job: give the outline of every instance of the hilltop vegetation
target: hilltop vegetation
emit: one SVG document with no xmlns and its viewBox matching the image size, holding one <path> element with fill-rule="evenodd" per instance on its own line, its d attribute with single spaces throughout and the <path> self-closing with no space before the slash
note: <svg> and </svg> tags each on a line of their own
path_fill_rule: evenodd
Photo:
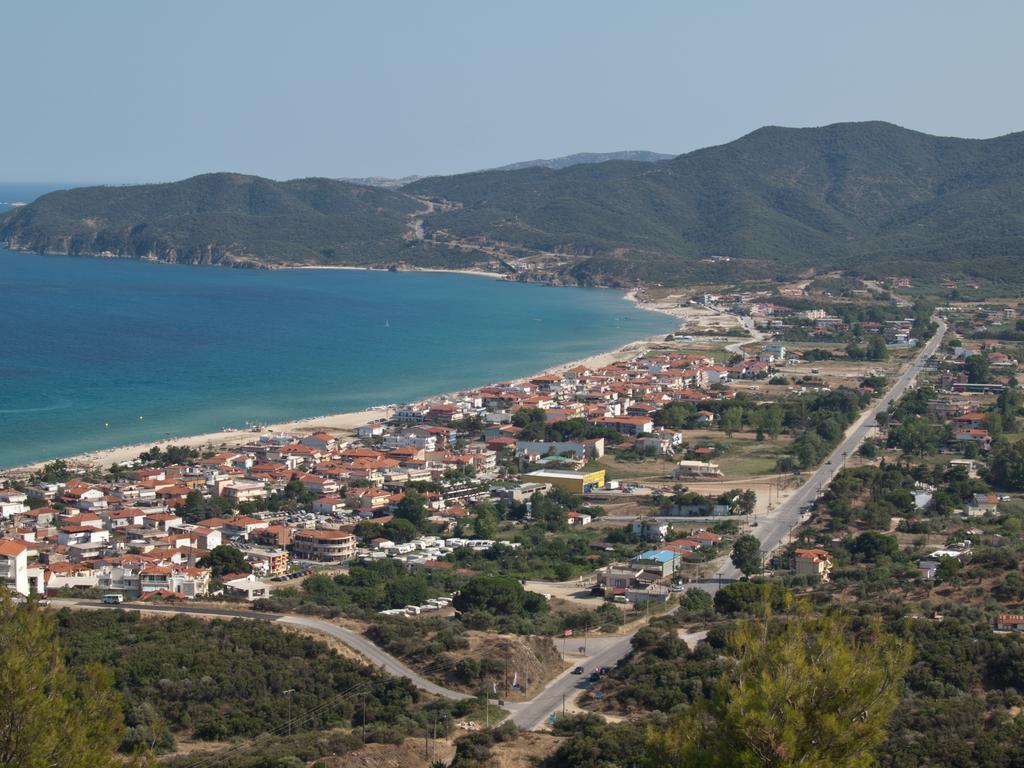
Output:
<svg viewBox="0 0 1024 768">
<path fill-rule="evenodd" d="M 399 192 L 325 179 L 307 179 L 279 182 L 252 176 L 222 173 L 199 176 L 175 183 L 117 187 L 89 187 L 50 193 L 0 219 L 0 237 L 12 248 L 77 255 L 111 253 L 116 255 L 191 263 L 267 263 L 354 264 L 394 255 L 401 250 L 407 216 L 421 206 L 417 201 Z"/>
<path fill-rule="evenodd" d="M 1024 164 L 1024 133 L 983 141 L 936 137 L 878 122 L 842 124 L 812 129 L 762 128 L 734 142 L 690 153 L 656 164 L 620 162 L 574 166 L 561 171 L 533 169 L 507 174 L 488 172 L 421 180 L 406 187 L 409 191 L 459 202 L 463 208 L 433 216 L 426 224 L 455 236 L 504 242 L 516 247 L 583 256 L 567 268 L 580 281 L 632 278 L 664 282 L 687 275 L 768 277 L 815 268 L 848 268 L 868 273 L 933 274 L 937 264 L 954 271 L 1010 273 L 1010 263 L 1024 241 L 1024 225 L 1020 181 Z M 701 259 L 731 258 L 702 265 Z"/>
<path fill-rule="evenodd" d="M 230 174 L 211 174 L 172 184 L 92 188 L 52 193 L 0 218 L 0 239 L 13 248 L 79 254 L 102 253 L 190 262 L 348 264 L 487 265 L 526 276 L 568 282 L 611 284 L 783 277 L 842 268 L 859 275 L 901 274 L 935 278 L 941 273 L 1019 280 L 1014 264 L 1024 245 L 1024 132 L 986 140 L 934 137 L 879 121 L 802 129 L 765 127 L 730 143 L 655 162 L 620 160 L 578 163 L 563 168 L 533 167 L 420 179 L 395 190 L 321 179 L 280 182 Z"/>
</svg>

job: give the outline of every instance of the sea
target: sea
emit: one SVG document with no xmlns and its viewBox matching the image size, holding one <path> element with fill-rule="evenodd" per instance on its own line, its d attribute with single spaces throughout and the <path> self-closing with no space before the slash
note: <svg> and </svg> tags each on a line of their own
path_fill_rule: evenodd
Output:
<svg viewBox="0 0 1024 768">
<path fill-rule="evenodd" d="M 674 318 L 638 308 L 618 291 L 523 284 L 462 274 L 309 269 L 251 270 L 14 253 L 0 248 L 0 468 L 129 444 L 358 410 L 379 404 L 400 403 L 522 376 L 676 328 Z M 30 202 L 26 189 L 0 186 L 0 202 Z"/>
</svg>

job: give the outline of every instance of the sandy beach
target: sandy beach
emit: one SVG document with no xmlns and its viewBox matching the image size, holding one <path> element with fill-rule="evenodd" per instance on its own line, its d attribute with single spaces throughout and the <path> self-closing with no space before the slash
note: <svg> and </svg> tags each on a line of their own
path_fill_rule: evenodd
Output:
<svg viewBox="0 0 1024 768">
<path fill-rule="evenodd" d="M 376 420 L 388 418 L 390 410 L 384 406 L 364 410 L 302 419 L 265 426 L 260 432 L 245 430 L 228 430 L 122 446 L 94 451 L 64 458 L 74 468 L 106 468 L 115 463 L 124 463 L 136 459 L 140 453 L 154 446 L 165 448 L 171 444 L 206 450 L 230 449 L 251 441 L 260 434 L 282 433 L 300 436 L 323 430 L 339 436 L 351 435 L 358 426 Z M 639 355 L 665 339 L 662 335 L 635 340 L 609 351 L 562 363 L 514 380 L 523 381 L 538 375 L 556 373 L 580 366 L 595 369 Z M 681 303 L 679 297 L 672 296 L 652 302 L 642 302 L 635 291 L 629 291 L 625 297 L 643 309 L 667 314 L 679 320 L 680 326 L 687 324 L 701 325 L 722 320 L 720 315 L 700 307 Z M 44 461 L 5 470 L 4 475 L 24 476 L 40 469 Z M 459 271 L 459 273 L 498 278 L 494 273 L 482 272 Z M 457 396 L 459 392 L 437 394 L 436 398 Z M 351 269 L 348 267 L 309 267 L 317 269 Z M 453 270 L 421 270 L 425 271 L 458 271 Z M 481 382 L 478 386 L 484 386 L 491 382 Z"/>
<path fill-rule="evenodd" d="M 484 270 L 464 269 L 452 269 L 421 267 L 404 267 L 395 271 L 395 273 L 434 273 L 467 275 L 478 277 L 484 277 L 497 280 L 505 280 L 504 276 L 498 273 Z M 325 270 L 338 270 L 382 272 L 390 272 L 390 270 L 373 267 L 340 265 L 301 265 L 295 266 L 281 265 L 273 268 L 278 269 Z"/>
</svg>

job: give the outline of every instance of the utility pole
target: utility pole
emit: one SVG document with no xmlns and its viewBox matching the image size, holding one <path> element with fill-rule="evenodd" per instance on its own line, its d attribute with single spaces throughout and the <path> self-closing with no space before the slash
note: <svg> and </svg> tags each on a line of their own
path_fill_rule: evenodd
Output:
<svg viewBox="0 0 1024 768">
<path fill-rule="evenodd" d="M 362 741 L 364 745 L 366 742 L 365 725 L 366 727 L 366 693 L 364 692 L 362 696 L 362 716 L 361 731 Z"/>
<path fill-rule="evenodd" d="M 436 756 L 436 747 L 437 715 L 436 711 L 434 715 L 433 730 L 431 745 L 431 757 Z"/>
<path fill-rule="evenodd" d="M 562 696 L 562 716 L 564 717 L 566 713 L 565 714 L 566 704 L 566 695 L 563 691 Z"/>
<path fill-rule="evenodd" d="M 288 736 L 292 736 L 292 709 L 291 705 L 292 701 L 292 695 L 295 691 L 295 689 L 288 689 L 282 692 L 287 699 L 288 705 L 288 718 L 287 722 L 288 728 Z"/>
</svg>

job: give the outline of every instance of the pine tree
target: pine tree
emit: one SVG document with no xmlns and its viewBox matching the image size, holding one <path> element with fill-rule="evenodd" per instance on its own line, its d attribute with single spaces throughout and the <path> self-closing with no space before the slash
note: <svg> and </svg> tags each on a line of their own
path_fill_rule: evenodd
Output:
<svg viewBox="0 0 1024 768">
<path fill-rule="evenodd" d="M 34 601 L 16 604 L 6 589 L 0 587 L 0 765 L 21 768 L 125 768 L 125 760 L 114 757 L 124 732 L 120 695 L 114 689 L 112 672 L 98 665 L 91 665 L 79 670 L 68 670 L 55 633 L 53 621 Z"/>
<path fill-rule="evenodd" d="M 834 613 L 818 617 L 801 605 L 794 614 L 773 621 L 766 607 L 763 619 L 742 623 L 729 640 L 729 652 L 737 661 L 724 677 L 714 698 L 672 719 L 664 729 L 647 733 L 647 765 L 662 768 L 793 768 L 797 766 L 829 766 L 833 768 L 865 768 L 874 764 L 873 752 L 885 737 L 887 721 L 897 704 L 910 655 L 910 645 L 884 632 L 878 620 L 854 632 L 845 618 Z"/>
</svg>

